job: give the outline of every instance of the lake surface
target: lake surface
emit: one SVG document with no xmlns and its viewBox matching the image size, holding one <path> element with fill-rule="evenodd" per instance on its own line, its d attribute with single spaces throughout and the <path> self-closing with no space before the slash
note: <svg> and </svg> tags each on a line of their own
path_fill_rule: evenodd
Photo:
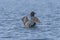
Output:
<svg viewBox="0 0 60 40">
<path fill-rule="evenodd" d="M 60 0 L 0 0 L 0 40 L 60 40 Z M 29 14 L 32 10 L 33 11 L 36 12 L 36 16 L 41 20 L 41 23 L 36 25 L 36 27 L 32 28 L 25 28 L 22 21 L 21 22 L 22 17 L 26 15 L 26 16 L 30 17 Z"/>
</svg>

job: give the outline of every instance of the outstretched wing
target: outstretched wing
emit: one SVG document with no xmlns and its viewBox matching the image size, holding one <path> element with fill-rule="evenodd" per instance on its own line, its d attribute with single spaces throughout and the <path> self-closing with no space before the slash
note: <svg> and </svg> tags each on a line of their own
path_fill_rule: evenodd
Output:
<svg viewBox="0 0 60 40">
<path fill-rule="evenodd" d="M 36 17 L 32 17 L 31 20 L 32 20 L 36 23 L 40 23 L 40 20 Z"/>
</svg>

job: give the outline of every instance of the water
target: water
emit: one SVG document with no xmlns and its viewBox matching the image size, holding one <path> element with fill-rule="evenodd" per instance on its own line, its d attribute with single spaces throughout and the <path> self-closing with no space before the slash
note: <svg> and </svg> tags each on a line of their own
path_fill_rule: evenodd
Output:
<svg viewBox="0 0 60 40">
<path fill-rule="evenodd" d="M 0 40 L 60 40 L 60 0 L 0 0 Z M 28 16 L 31 11 L 35 11 L 36 12 L 36 16 L 41 20 L 41 23 L 39 24 L 37 24 L 37 26 L 33 28 L 29 28 L 29 29 L 24 27 L 23 22 L 22 24 L 21 18 L 26 15 L 26 16 L 30 17 Z"/>
</svg>

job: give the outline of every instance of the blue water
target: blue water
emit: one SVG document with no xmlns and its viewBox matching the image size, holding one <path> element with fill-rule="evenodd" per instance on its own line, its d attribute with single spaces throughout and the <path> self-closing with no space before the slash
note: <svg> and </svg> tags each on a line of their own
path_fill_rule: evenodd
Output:
<svg viewBox="0 0 60 40">
<path fill-rule="evenodd" d="M 36 40 L 34 39 L 39 40 L 60 40 L 60 0 L 0 0 L 0 40 L 25 40 L 23 39 L 28 40 L 34 40 L 32 39 Z M 30 29 L 25 28 L 21 20 L 22 17 L 26 15 L 26 16 L 30 17 L 28 16 L 31 11 L 32 11 L 36 12 L 36 16 L 40 19 L 41 23 L 40 24 L 36 24 L 38 25 L 34 28 L 28 28 Z"/>
</svg>

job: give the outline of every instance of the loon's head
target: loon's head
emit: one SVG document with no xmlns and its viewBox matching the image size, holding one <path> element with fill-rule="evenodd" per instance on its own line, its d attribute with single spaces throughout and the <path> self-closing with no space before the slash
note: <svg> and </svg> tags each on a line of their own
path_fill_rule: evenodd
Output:
<svg viewBox="0 0 60 40">
<path fill-rule="evenodd" d="M 31 17 L 34 17 L 36 13 L 32 11 L 30 14 Z"/>
</svg>

